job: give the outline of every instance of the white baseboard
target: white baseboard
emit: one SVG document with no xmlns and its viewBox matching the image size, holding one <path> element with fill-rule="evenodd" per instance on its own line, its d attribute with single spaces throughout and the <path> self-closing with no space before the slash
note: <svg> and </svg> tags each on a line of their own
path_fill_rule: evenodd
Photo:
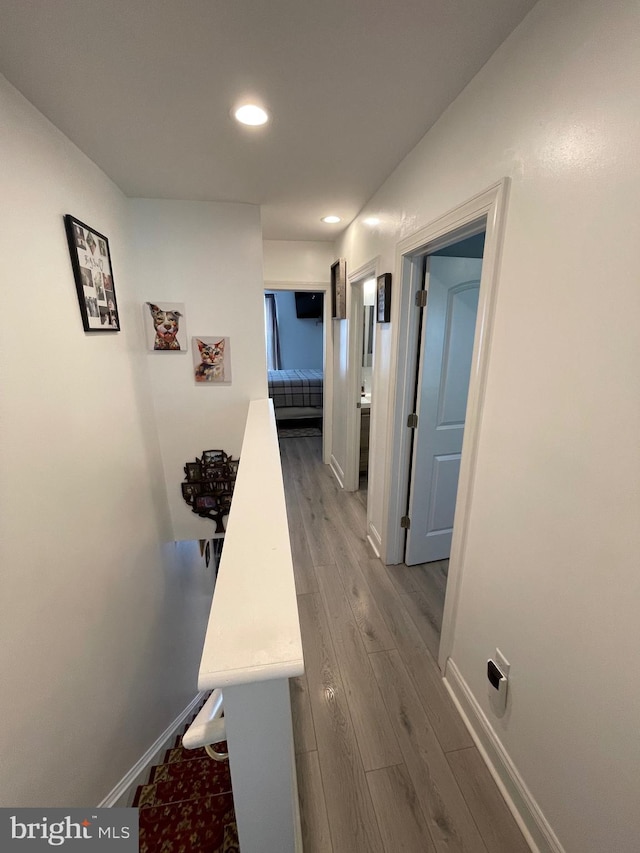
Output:
<svg viewBox="0 0 640 853">
<path fill-rule="evenodd" d="M 344 483 L 345 475 L 343 470 L 337 461 L 334 455 L 331 453 L 330 464 L 330 468 L 341 488 L 344 488 Z"/>
<path fill-rule="evenodd" d="M 444 682 L 477 747 L 533 853 L 565 853 L 564 849 L 505 749 L 453 660 L 448 658 Z"/>
<path fill-rule="evenodd" d="M 374 525 L 369 522 L 368 529 L 367 540 L 378 558 L 380 558 L 382 547 L 382 542 L 381 537 Z"/>
<path fill-rule="evenodd" d="M 164 754 L 173 744 L 174 739 L 180 728 L 206 695 L 203 691 L 197 695 L 193 700 L 175 719 L 144 754 L 122 778 L 105 798 L 98 804 L 98 808 L 107 807 L 127 807 L 131 805 L 138 786 L 147 783 L 150 768 L 155 764 L 161 763 Z"/>
</svg>

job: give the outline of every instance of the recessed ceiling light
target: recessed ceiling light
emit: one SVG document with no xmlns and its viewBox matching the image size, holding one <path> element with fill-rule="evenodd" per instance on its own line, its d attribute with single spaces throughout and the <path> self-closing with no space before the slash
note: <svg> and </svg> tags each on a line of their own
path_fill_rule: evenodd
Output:
<svg viewBox="0 0 640 853">
<path fill-rule="evenodd" d="M 239 122 L 250 126 L 259 126 L 265 124 L 269 119 L 268 113 L 262 108 L 254 104 L 245 104 L 235 110 L 234 115 Z"/>
<path fill-rule="evenodd" d="M 369 226 L 375 226 L 379 224 L 380 224 L 380 219 L 372 216 L 373 217 L 368 217 L 364 219 L 364 224 L 368 225 Z"/>
<path fill-rule="evenodd" d="M 327 224 L 335 224 L 340 222 L 341 218 L 335 215 L 329 215 L 322 218 L 321 221 Z"/>
</svg>

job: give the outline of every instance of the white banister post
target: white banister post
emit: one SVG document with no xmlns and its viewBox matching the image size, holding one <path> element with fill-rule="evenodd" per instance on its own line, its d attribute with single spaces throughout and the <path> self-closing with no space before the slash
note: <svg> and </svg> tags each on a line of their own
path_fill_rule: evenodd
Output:
<svg viewBox="0 0 640 853">
<path fill-rule="evenodd" d="M 229 686 L 224 689 L 224 708 L 235 809 L 241 853 L 302 853 L 302 844 L 288 678 Z"/>
</svg>

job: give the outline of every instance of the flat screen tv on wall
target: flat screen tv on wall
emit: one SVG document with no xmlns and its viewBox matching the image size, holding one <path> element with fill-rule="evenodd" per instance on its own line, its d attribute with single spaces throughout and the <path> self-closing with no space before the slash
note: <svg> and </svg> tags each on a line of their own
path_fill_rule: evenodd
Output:
<svg viewBox="0 0 640 853">
<path fill-rule="evenodd" d="M 298 319 L 321 319 L 323 315 L 323 292 L 295 292 L 296 315 Z"/>
</svg>

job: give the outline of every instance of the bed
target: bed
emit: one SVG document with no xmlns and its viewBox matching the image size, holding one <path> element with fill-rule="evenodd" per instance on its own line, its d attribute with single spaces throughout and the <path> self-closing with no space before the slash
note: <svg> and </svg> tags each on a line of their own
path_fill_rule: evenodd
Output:
<svg viewBox="0 0 640 853">
<path fill-rule="evenodd" d="M 321 417 L 323 405 L 323 371 L 316 369 L 289 369 L 285 370 L 268 370 L 268 393 L 273 402 L 276 418 L 281 420 L 288 419 Z"/>
</svg>

